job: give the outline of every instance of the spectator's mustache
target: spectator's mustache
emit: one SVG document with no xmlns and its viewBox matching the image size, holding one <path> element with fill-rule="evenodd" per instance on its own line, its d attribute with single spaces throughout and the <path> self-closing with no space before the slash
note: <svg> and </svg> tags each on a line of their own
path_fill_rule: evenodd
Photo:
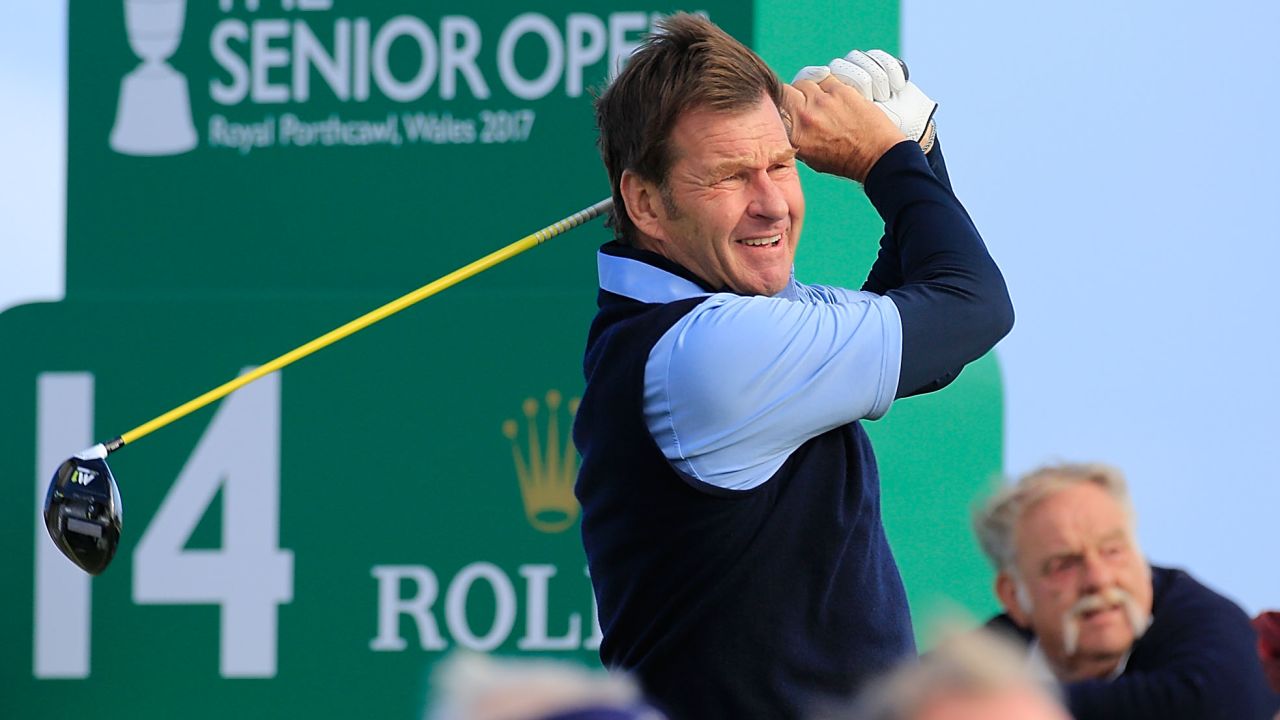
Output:
<svg viewBox="0 0 1280 720">
<path fill-rule="evenodd" d="M 1080 619 L 1086 614 L 1118 606 L 1122 609 L 1133 631 L 1135 639 L 1141 635 L 1146 625 L 1145 620 L 1135 598 L 1127 591 L 1119 587 L 1113 587 L 1083 596 L 1078 600 L 1063 615 L 1063 648 L 1066 655 L 1071 656 L 1077 653 L 1080 629 Z"/>
</svg>

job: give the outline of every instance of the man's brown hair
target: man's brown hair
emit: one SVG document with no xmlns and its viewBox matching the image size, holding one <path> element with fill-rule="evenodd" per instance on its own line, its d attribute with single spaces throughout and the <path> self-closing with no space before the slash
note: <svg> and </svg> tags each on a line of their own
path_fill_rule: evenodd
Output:
<svg viewBox="0 0 1280 720">
<path fill-rule="evenodd" d="M 660 20 L 655 31 L 643 41 L 619 75 L 595 102 L 600 152 L 610 180 L 614 205 L 612 224 L 617 240 L 634 245 L 635 228 L 629 217 L 619 188 L 623 171 L 630 170 L 648 181 L 663 184 L 674 159 L 669 136 L 681 114 L 693 109 L 729 112 L 744 110 L 756 104 L 765 93 L 781 108 L 784 87 L 778 77 L 756 54 L 702 16 L 680 13 Z"/>
</svg>

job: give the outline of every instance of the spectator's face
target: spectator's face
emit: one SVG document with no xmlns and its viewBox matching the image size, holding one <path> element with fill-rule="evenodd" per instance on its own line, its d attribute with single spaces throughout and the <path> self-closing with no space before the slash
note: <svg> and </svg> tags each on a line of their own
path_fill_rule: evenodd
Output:
<svg viewBox="0 0 1280 720">
<path fill-rule="evenodd" d="M 1131 520 L 1124 507 L 1103 489 L 1088 482 L 1059 491 L 1027 508 L 1015 530 L 1016 565 L 1025 591 L 1019 599 L 1015 579 L 1003 573 L 997 585 L 1002 602 L 1018 624 L 1032 629 L 1060 679 L 1067 681 L 1108 675 L 1146 627 L 1151 612 L 1152 594 L 1150 571 L 1135 542 Z"/>
<path fill-rule="evenodd" d="M 640 244 L 673 260 L 717 288 L 728 288 L 740 294 L 774 295 L 783 289 L 789 280 L 805 208 L 794 153 L 777 107 L 764 95 L 760 103 L 743 112 L 725 113 L 697 110 L 684 113 L 673 128 L 671 138 L 674 160 L 664 187 L 624 176 L 623 186 L 629 212 L 643 234 L 653 239 Z"/>
<path fill-rule="evenodd" d="M 981 694 L 944 696 L 928 703 L 916 714 L 914 720 L 1070 720 L 1069 716 L 1058 706 L 1037 690 L 1026 688 Z"/>
</svg>

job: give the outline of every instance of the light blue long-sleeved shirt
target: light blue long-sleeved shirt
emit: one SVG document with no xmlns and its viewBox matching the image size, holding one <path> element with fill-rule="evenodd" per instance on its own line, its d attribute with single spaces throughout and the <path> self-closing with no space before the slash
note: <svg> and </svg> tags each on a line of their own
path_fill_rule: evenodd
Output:
<svg viewBox="0 0 1280 720">
<path fill-rule="evenodd" d="M 597 258 L 601 289 L 648 303 L 665 303 L 692 297 L 708 297 L 660 338 L 653 348 L 646 363 L 644 408 L 647 427 L 666 458 L 686 477 L 726 490 L 747 490 L 765 483 L 799 445 L 823 432 L 858 419 L 882 417 L 895 397 L 901 360 L 902 332 L 898 311 L 891 299 L 868 292 L 792 282 L 775 297 L 709 293 L 692 281 L 640 261 L 601 253 Z"/>
</svg>

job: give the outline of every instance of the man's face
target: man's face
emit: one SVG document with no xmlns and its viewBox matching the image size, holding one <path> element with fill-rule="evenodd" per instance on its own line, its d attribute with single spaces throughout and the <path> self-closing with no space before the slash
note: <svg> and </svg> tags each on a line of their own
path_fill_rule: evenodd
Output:
<svg viewBox="0 0 1280 720">
<path fill-rule="evenodd" d="M 651 191 L 659 196 L 651 205 L 655 211 L 650 221 L 638 227 L 653 239 L 640 244 L 673 260 L 717 288 L 728 288 L 740 294 L 774 295 L 783 289 L 789 280 L 804 213 L 804 203 L 795 156 L 777 107 L 766 95 L 748 111 L 729 113 L 694 110 L 682 115 L 672 130 L 671 139 L 674 160 L 664 186 Z"/>
<path fill-rule="evenodd" d="M 1119 502 L 1099 486 L 1086 482 L 1056 492 L 1027 509 L 1014 531 L 1015 562 L 1025 593 L 1019 601 L 1011 590 L 1019 581 L 1005 572 L 999 582 L 1002 602 L 1018 624 L 1032 629 L 1059 678 L 1067 681 L 1108 675 L 1146 627 L 1151 612 L 1152 594 L 1150 570 L 1134 539 L 1131 519 Z"/>
</svg>

